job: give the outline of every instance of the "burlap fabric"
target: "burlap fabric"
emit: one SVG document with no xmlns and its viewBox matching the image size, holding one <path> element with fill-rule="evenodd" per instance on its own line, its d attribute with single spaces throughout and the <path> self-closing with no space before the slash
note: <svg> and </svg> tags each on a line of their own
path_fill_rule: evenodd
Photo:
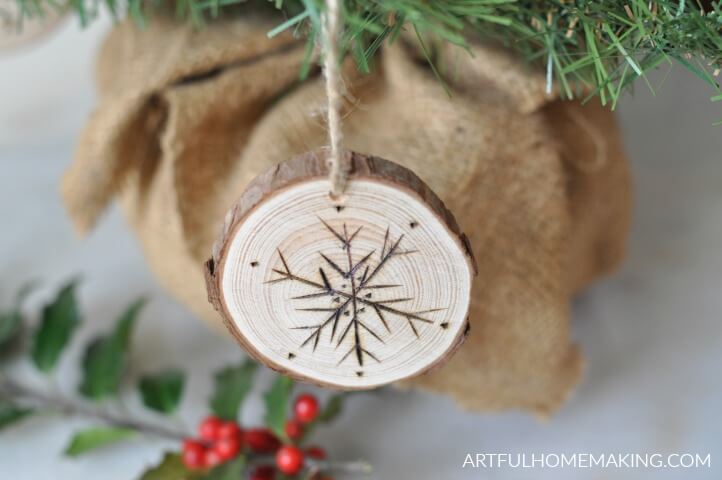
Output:
<svg viewBox="0 0 722 480">
<path fill-rule="evenodd" d="M 347 93 L 343 124 L 346 148 L 391 159 L 415 171 L 444 200 L 470 238 L 479 267 L 470 314 L 471 334 L 462 349 L 440 370 L 408 382 L 412 385 L 450 395 L 467 408 L 488 410 L 523 408 L 544 415 L 559 405 L 579 379 L 584 360 L 569 338 L 570 297 L 594 278 L 612 269 L 622 258 L 630 213 L 630 190 L 627 166 L 613 115 L 599 106 L 558 101 L 546 93 L 543 73 L 531 71 L 504 51 L 478 45 L 470 53 L 453 47 L 439 50 L 437 60 L 452 94 L 448 96 L 414 45 L 401 40 L 382 52 L 376 73 L 362 77 L 352 68 L 344 68 Z M 305 45 L 289 36 L 265 37 L 271 24 L 259 19 L 216 23 L 200 31 L 155 18 L 143 32 L 127 22 L 114 27 L 100 54 L 98 68 L 100 102 L 81 137 L 75 160 L 61 183 L 64 201 L 79 232 L 91 228 L 112 198 L 118 195 L 127 218 L 140 240 L 149 264 L 162 284 L 193 311 L 216 327 L 222 324 L 207 300 L 202 271 L 226 212 L 253 177 L 273 164 L 326 144 L 323 83 L 317 71 L 306 81 L 298 81 Z"/>
</svg>

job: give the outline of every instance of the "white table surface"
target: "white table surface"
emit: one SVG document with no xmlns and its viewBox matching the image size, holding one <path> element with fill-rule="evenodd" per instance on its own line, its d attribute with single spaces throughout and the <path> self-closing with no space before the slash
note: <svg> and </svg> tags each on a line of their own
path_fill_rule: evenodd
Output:
<svg viewBox="0 0 722 480">
<path fill-rule="evenodd" d="M 391 391 L 353 396 L 340 422 L 318 433 L 317 438 L 338 459 L 366 458 L 376 466 L 375 479 L 571 479 L 722 478 L 722 439 L 722 126 L 711 126 L 722 117 L 722 104 L 710 104 L 710 89 L 680 67 L 674 67 L 655 99 L 640 82 L 634 97 L 627 97 L 619 111 L 635 179 L 634 222 L 627 261 L 619 272 L 596 285 L 575 302 L 573 338 L 581 344 L 589 363 L 585 379 L 569 402 L 547 423 L 523 413 L 487 415 L 465 413 L 441 396 Z M 240 351 L 230 339 L 215 336 L 158 287 L 145 264 L 138 245 L 115 208 L 88 238 L 76 239 L 58 197 L 58 180 L 72 155 L 76 135 L 93 106 L 92 61 L 100 41 L 111 22 L 103 19 L 82 33 L 73 19 L 47 40 L 23 51 L 0 55 L 0 297 L 4 302 L 25 279 L 42 278 L 43 287 L 32 299 L 29 310 L 36 310 L 64 279 L 82 274 L 81 300 L 87 319 L 62 365 L 56 382 L 64 392 L 73 392 L 77 383 L 78 346 L 91 335 L 108 328 L 115 314 L 141 293 L 152 298 L 136 331 L 133 365 L 147 371 L 178 364 L 192 372 L 180 415 L 194 424 L 203 413 L 212 369 L 240 357 Z M 0 434 L 0 478 L 23 480 L 100 478 L 107 480 L 134 478 L 146 465 L 153 464 L 171 443 L 144 438 L 79 459 L 65 459 L 60 454 L 71 432 L 90 423 L 82 419 L 58 419 L 36 417 Z M 711 453 L 712 468 L 689 470 L 626 469 L 618 470 L 583 469 L 485 470 L 461 469 L 466 452 L 583 453 L 623 452 L 640 453 Z M 261 404 L 256 395 L 243 415 L 248 423 L 259 418 Z M 30 368 L 15 372 L 31 382 L 41 382 Z M 651 77 L 658 84 L 665 74 Z"/>
</svg>

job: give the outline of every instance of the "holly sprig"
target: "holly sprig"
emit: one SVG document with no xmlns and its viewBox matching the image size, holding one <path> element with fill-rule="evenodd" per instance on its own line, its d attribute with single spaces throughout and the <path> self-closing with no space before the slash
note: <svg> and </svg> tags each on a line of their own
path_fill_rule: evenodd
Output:
<svg viewBox="0 0 722 480">
<path fill-rule="evenodd" d="M 64 352 L 83 322 L 83 315 L 77 296 L 79 281 L 75 279 L 64 284 L 41 311 L 39 325 L 34 329 L 29 326 L 23 308 L 26 299 L 33 290 L 34 283 L 22 287 L 8 309 L 0 309 L 0 432 L 38 413 L 47 412 L 88 417 L 97 421 L 97 425 L 77 431 L 71 436 L 63 453 L 69 457 L 83 456 L 142 435 L 150 435 L 179 442 L 179 450 L 165 453 L 159 463 L 141 474 L 140 480 L 225 480 L 245 478 L 260 480 L 291 478 L 325 480 L 332 471 L 369 473 L 370 467 L 364 462 L 329 462 L 322 447 L 306 445 L 310 434 L 317 426 L 332 422 L 342 411 L 343 395 L 334 395 L 321 407 L 316 396 L 306 393 L 293 397 L 295 385 L 289 378 L 277 375 L 264 396 L 266 411 L 263 426 L 244 428 L 238 421 L 245 401 L 255 383 L 258 365 L 249 359 L 225 366 L 213 373 L 214 382 L 208 403 L 208 416 L 200 423 L 197 435 L 167 426 L 164 417 L 176 414 L 183 397 L 186 380 L 186 373 L 179 367 L 139 374 L 136 378 L 128 378 L 128 367 L 134 331 L 148 301 L 142 298 L 134 301 L 118 316 L 112 329 L 91 339 L 85 346 L 80 367 L 82 374 L 75 395 L 67 396 L 51 388 L 39 391 L 13 378 L 9 364 L 18 361 L 32 364 L 51 384 Z M 145 408 L 158 417 L 155 421 L 139 420 L 125 409 L 113 414 L 107 403 L 120 403 L 128 393 L 129 385 L 133 385 Z"/>
</svg>

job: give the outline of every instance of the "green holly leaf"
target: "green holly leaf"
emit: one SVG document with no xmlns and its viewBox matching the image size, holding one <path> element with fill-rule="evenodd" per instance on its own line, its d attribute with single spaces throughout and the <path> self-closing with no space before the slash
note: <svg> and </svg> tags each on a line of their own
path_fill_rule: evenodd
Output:
<svg viewBox="0 0 722 480">
<path fill-rule="evenodd" d="M 344 394 L 337 394 L 330 397 L 321 411 L 315 420 L 305 426 L 303 433 L 303 439 L 307 438 L 315 429 L 318 425 L 333 422 L 341 413 L 343 408 Z"/>
<path fill-rule="evenodd" d="M 246 466 L 246 458 L 243 456 L 239 456 L 230 461 L 215 467 L 200 478 L 203 480 L 238 480 L 244 478 L 243 473 Z"/>
<path fill-rule="evenodd" d="M 20 312 L 16 310 L 10 311 L 0 313 L 0 351 L 3 351 L 10 346 L 20 333 L 22 324 L 22 316 Z"/>
<path fill-rule="evenodd" d="M 266 426 L 272 430 L 279 437 L 284 438 L 286 434 L 284 430 L 289 402 L 293 386 L 293 382 L 290 378 L 283 376 L 278 376 L 267 393 L 264 396 L 266 411 L 264 419 Z"/>
<path fill-rule="evenodd" d="M 222 369 L 215 374 L 215 388 L 214 393 L 210 401 L 210 408 L 215 415 L 225 420 L 230 420 L 235 421 L 238 417 L 239 411 L 244 399 L 252 387 L 253 379 L 258 365 L 251 360 L 247 360 L 238 366 L 230 366 Z"/>
<path fill-rule="evenodd" d="M 15 341 L 20 335 L 22 328 L 23 316 L 21 310 L 22 304 L 29 293 L 33 291 L 37 285 L 35 281 L 31 281 L 22 286 L 17 293 L 13 307 L 9 310 L 4 312 L 0 312 L 0 354 L 4 354 L 11 350 Z"/>
<path fill-rule="evenodd" d="M 183 390 L 185 381 L 185 377 L 183 372 L 179 370 L 167 370 L 158 374 L 145 376 L 139 381 L 139 389 L 145 406 L 160 413 L 169 414 L 175 411 L 179 404 Z"/>
<path fill-rule="evenodd" d="M 127 428 L 115 427 L 95 427 L 75 433 L 64 453 L 68 456 L 72 457 L 76 457 L 95 450 L 127 439 L 135 435 L 135 431 Z"/>
<path fill-rule="evenodd" d="M 139 480 L 192 480 L 198 478 L 198 474 L 190 471 L 186 468 L 182 461 L 181 455 L 177 453 L 169 453 L 165 454 L 163 458 L 159 464 L 146 470 L 141 476 Z"/>
<path fill-rule="evenodd" d="M 343 407 L 344 396 L 341 394 L 337 394 L 330 397 L 326 403 L 323 409 L 319 414 L 317 421 L 320 423 L 329 423 L 333 421 L 342 413 Z"/>
<path fill-rule="evenodd" d="M 0 400 L 0 429 L 7 427 L 16 422 L 33 413 L 32 409 L 20 407 L 8 402 Z"/>
<path fill-rule="evenodd" d="M 84 374 L 79 390 L 81 394 L 90 399 L 97 400 L 116 394 L 120 385 L 125 365 L 126 355 L 132 330 L 138 315 L 145 303 L 143 298 L 130 305 L 117 321 L 115 328 L 111 335 L 98 337 L 91 342 L 86 349 L 82 363 Z"/>
<path fill-rule="evenodd" d="M 41 325 L 35 334 L 32 351 L 32 361 L 41 372 L 49 373 L 56 365 L 64 348 L 68 343 L 74 331 L 80 322 L 80 314 L 76 300 L 75 291 L 77 284 L 77 280 L 73 280 L 62 288 L 55 299 L 43 309 Z"/>
</svg>

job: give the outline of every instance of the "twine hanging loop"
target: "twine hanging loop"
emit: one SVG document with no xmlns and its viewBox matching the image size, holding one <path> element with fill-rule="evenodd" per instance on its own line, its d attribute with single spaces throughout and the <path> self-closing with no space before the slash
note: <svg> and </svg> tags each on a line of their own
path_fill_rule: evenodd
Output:
<svg viewBox="0 0 722 480">
<path fill-rule="evenodd" d="M 326 0 L 326 13 L 323 18 L 322 37 L 322 46 L 324 50 L 323 68 L 328 106 L 328 126 L 330 149 L 330 154 L 328 158 L 330 190 L 332 198 L 339 198 L 344 192 L 348 178 L 350 167 L 349 157 L 345 155 L 342 147 L 343 135 L 341 127 L 342 85 L 339 63 L 339 42 L 340 0 Z"/>
</svg>

